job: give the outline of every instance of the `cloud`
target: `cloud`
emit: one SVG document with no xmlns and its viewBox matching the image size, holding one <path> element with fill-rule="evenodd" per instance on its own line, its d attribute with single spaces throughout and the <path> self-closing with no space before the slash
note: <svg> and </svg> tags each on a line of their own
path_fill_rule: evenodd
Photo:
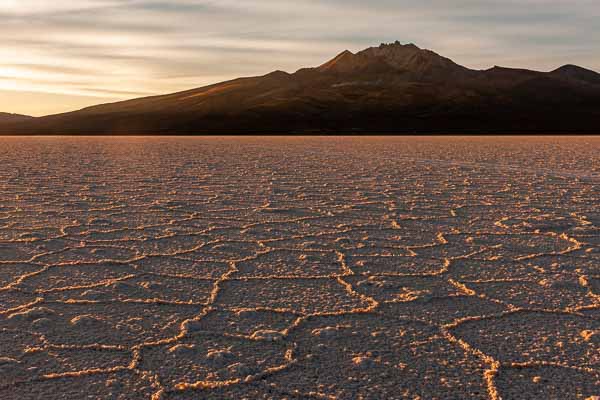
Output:
<svg viewBox="0 0 600 400">
<path fill-rule="evenodd" d="M 0 4 L 0 12 L 8 14 L 17 15 L 53 14 L 73 11 L 94 9 L 102 7 L 115 6 L 131 2 L 115 0 L 82 0 L 78 1 L 66 0 L 56 0 L 52 1 L 42 0 L 3 0 Z"/>
<path fill-rule="evenodd" d="M 97 96 L 115 101 L 141 94 L 155 94 L 187 89 L 235 77 L 262 74 L 277 69 L 292 71 L 304 66 L 318 65 L 345 49 L 356 50 L 390 41 L 412 42 L 431 49 L 472 68 L 488 68 L 495 64 L 549 70 L 566 63 L 574 63 L 600 70 L 600 58 L 595 37 L 600 27 L 600 4 L 595 0 L 395 0 L 298 0 L 294 1 L 268 0 L 1 0 L 0 5 L 0 34 L 4 40 L 0 52 L 0 90 L 51 92 L 75 96 Z"/>
</svg>

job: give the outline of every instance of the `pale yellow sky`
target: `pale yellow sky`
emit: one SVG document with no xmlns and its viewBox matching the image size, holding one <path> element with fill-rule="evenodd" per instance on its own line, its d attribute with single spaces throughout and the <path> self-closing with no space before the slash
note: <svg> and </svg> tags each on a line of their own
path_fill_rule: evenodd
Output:
<svg viewBox="0 0 600 400">
<path fill-rule="evenodd" d="M 600 70 L 597 34 L 600 29 L 600 3 L 596 0 L 376 0 L 243 0 L 0 0 L 0 33 L 3 43 L 0 49 L 0 112 L 13 112 L 38 116 L 78 109 L 90 105 L 188 89 L 237 77 L 264 74 L 277 69 L 293 72 L 301 67 L 318 65 L 346 49 L 356 51 L 382 42 L 401 41 L 432 49 L 468 67 L 483 69 L 498 65 L 550 70 L 569 63 Z"/>
<path fill-rule="evenodd" d="M 120 99 L 113 97 L 97 97 L 68 95 L 57 93 L 29 92 L 23 91 L 16 91 L 0 90 L 0 110 L 6 110 L 16 113 L 39 116 L 60 113 L 69 110 L 74 110 L 101 103 L 112 102 Z"/>
</svg>

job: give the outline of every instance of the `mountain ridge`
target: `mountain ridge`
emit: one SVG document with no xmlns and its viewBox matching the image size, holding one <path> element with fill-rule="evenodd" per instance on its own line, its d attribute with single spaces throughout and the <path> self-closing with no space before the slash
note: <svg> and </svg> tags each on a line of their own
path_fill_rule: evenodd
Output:
<svg viewBox="0 0 600 400">
<path fill-rule="evenodd" d="M 0 123 L 23 121 L 26 120 L 33 119 L 34 117 L 26 115 L 19 114 L 9 113 L 0 112 Z"/>
<path fill-rule="evenodd" d="M 275 71 L 263 76 L 236 79 L 186 91 L 88 107 L 78 111 L 0 124 L 0 134 L 196 134 L 337 133 L 600 133 L 600 74 L 578 66 L 566 65 L 549 72 L 500 67 L 483 70 L 469 69 L 430 50 L 422 49 L 413 44 L 404 45 L 396 42 L 366 49 L 356 53 L 346 50 L 320 66 L 301 69 L 293 73 Z"/>
</svg>

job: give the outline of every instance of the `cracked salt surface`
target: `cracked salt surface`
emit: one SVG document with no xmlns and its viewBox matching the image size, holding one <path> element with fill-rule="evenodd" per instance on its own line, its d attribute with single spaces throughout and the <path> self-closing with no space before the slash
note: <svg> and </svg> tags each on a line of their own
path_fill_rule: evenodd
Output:
<svg viewBox="0 0 600 400">
<path fill-rule="evenodd" d="M 0 138 L 0 398 L 5 399 L 394 399 L 593 399 L 600 394 L 600 140 L 596 138 L 244 138 Z"/>
</svg>

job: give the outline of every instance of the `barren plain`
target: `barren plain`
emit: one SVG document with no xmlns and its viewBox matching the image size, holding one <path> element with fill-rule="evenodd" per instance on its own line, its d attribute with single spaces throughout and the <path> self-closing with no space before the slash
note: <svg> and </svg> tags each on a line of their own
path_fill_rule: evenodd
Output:
<svg viewBox="0 0 600 400">
<path fill-rule="evenodd" d="M 599 137 L 448 137 L 142 138 L 0 137 L 0 398 L 8 400 L 47 399 L 491 399 L 597 399 L 600 394 L 600 141 Z"/>
</svg>

